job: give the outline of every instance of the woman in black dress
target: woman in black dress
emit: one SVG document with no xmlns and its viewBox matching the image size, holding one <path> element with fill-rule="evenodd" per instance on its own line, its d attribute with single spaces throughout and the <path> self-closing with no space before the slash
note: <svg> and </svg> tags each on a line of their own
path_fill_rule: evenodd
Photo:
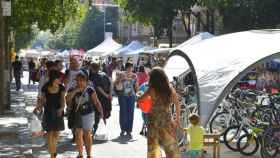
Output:
<svg viewBox="0 0 280 158">
<path fill-rule="evenodd" d="M 35 109 L 35 111 L 42 111 L 42 108 L 44 108 L 43 123 L 43 128 L 47 133 L 47 137 L 48 149 L 51 156 L 51 158 L 55 158 L 57 154 L 56 153 L 56 148 L 59 136 L 59 131 L 60 131 L 64 130 L 64 126 L 63 113 L 65 105 L 65 89 L 60 80 L 60 74 L 58 71 L 52 70 L 49 74 L 49 81 L 43 86 L 42 91 L 42 96 L 43 100 L 42 104 L 39 104 Z"/>
</svg>

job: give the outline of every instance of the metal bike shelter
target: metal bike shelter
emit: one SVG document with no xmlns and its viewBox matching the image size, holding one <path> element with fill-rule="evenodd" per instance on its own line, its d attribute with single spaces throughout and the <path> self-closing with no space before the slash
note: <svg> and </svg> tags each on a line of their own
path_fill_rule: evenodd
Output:
<svg viewBox="0 0 280 158">
<path fill-rule="evenodd" d="M 253 30 L 249 31 L 227 34 L 211 38 L 200 42 L 190 46 L 175 48 L 169 55 L 165 69 L 170 80 L 173 77 L 190 69 L 194 79 L 196 90 L 197 88 L 198 103 L 199 113 L 201 117 L 202 125 L 206 126 L 206 125 L 216 108 L 221 102 L 223 99 L 245 74 L 257 64 L 269 59 L 280 57 L 280 30 Z M 182 70 L 175 72 L 168 70 L 168 66 L 174 69 L 177 67 L 185 68 L 185 71 Z M 189 66 L 183 66 L 182 63 L 187 63 Z M 173 62 L 168 62 L 169 60 L 173 60 Z M 185 62 L 181 62 L 184 58 Z"/>
</svg>

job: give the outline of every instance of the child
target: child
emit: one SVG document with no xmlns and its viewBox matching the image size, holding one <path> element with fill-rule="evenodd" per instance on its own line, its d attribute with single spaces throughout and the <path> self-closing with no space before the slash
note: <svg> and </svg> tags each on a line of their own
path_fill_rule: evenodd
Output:
<svg viewBox="0 0 280 158">
<path fill-rule="evenodd" d="M 200 125 L 200 117 L 196 114 L 192 114 L 189 118 L 189 120 L 191 124 L 191 126 L 187 128 L 183 129 L 185 133 L 186 133 L 188 137 L 187 137 L 189 141 L 188 146 L 189 144 L 188 153 L 188 158 L 201 158 L 203 153 L 203 137 L 205 132 L 203 127 L 201 126 Z"/>
<path fill-rule="evenodd" d="M 146 136 L 147 132 L 147 126 L 148 118 L 147 113 L 143 112 L 142 113 L 143 125 L 141 131 L 140 130 L 140 135 L 142 135 Z M 146 90 L 147 92 L 148 86 L 148 82 L 144 82 L 144 83 L 140 85 L 139 90 L 138 94 L 137 92 L 138 96 L 139 96 L 143 95 Z"/>
</svg>

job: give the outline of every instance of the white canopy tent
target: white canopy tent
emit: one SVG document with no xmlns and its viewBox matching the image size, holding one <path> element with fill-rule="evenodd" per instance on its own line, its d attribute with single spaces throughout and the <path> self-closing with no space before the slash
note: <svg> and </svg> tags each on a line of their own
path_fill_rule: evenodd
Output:
<svg viewBox="0 0 280 158">
<path fill-rule="evenodd" d="M 260 62 L 280 55 L 280 30 L 256 30 L 254 31 L 250 31 L 228 34 L 205 40 L 190 46 L 181 47 L 173 51 L 169 56 L 169 60 L 178 61 L 174 58 L 181 58 L 185 59 L 194 74 L 194 78 L 198 91 L 198 101 L 201 118 L 203 125 L 207 123 L 216 108 L 221 102 L 224 97 L 228 94 L 233 87 L 241 78 L 245 74 L 254 66 Z M 183 62 L 174 62 L 179 68 L 188 69 L 188 66 L 177 65 Z"/>
<path fill-rule="evenodd" d="M 183 43 L 179 45 L 175 48 L 178 48 L 176 49 L 189 46 L 195 44 L 204 40 L 207 39 L 214 37 L 216 37 L 208 32 L 202 32 L 198 34 L 189 39 Z"/>
<path fill-rule="evenodd" d="M 151 47 L 142 47 L 142 48 L 129 52 L 128 52 L 124 55 L 122 56 L 123 60 L 123 61 L 127 61 L 128 58 L 132 58 L 133 63 L 136 64 L 137 64 L 137 62 L 139 58 L 140 53 L 150 50 L 155 49 Z"/>
<path fill-rule="evenodd" d="M 128 44 L 129 45 L 123 47 L 119 49 L 114 52 L 114 55 L 118 57 L 122 57 L 127 56 L 128 53 L 133 52 L 140 49 L 144 47 L 144 45 L 143 45 L 138 41 L 132 41 L 132 42 Z"/>
<path fill-rule="evenodd" d="M 94 48 L 92 49 L 87 51 L 87 54 L 93 56 L 102 56 L 104 54 L 109 54 L 117 50 L 122 47 L 122 45 L 116 42 L 111 38 L 113 37 L 109 37 L 107 38 L 100 44 Z"/>
</svg>

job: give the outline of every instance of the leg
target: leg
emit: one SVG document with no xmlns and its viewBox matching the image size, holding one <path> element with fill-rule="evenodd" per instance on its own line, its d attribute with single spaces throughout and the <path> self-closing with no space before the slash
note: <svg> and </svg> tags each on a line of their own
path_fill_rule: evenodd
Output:
<svg viewBox="0 0 280 158">
<path fill-rule="evenodd" d="M 51 155 L 51 158 L 55 157 L 54 156 L 55 151 L 54 150 L 54 145 L 53 147 L 54 142 L 53 131 L 49 131 L 48 133 L 47 131 L 47 141 L 49 154 Z"/>
<path fill-rule="evenodd" d="M 126 130 L 126 108 L 125 97 L 123 96 L 119 96 L 118 99 L 120 108 L 119 117 L 119 121 L 122 133 L 123 132 Z"/>
<path fill-rule="evenodd" d="M 57 151 L 57 145 L 59 137 L 59 132 L 58 131 L 54 131 L 53 134 L 54 141 L 53 142 L 54 152 L 56 155 Z"/>
<path fill-rule="evenodd" d="M 83 131 L 84 133 L 84 138 L 86 150 L 88 157 L 91 156 L 92 144 L 92 135 L 91 137 L 92 131 L 90 130 L 85 130 Z"/>
<path fill-rule="evenodd" d="M 162 142 L 163 147 L 166 154 L 166 157 L 169 158 L 178 158 L 180 157 L 180 153 L 178 144 L 174 136 L 173 137 L 169 130 L 164 129 L 160 131 L 160 137 L 161 137 L 160 139 Z"/>
<path fill-rule="evenodd" d="M 150 137 L 147 138 L 148 144 L 147 158 L 161 158 L 160 149 L 160 147 L 157 139 Z"/>
<path fill-rule="evenodd" d="M 83 130 L 81 128 L 77 128 L 75 132 L 75 136 L 77 151 L 78 149 L 79 156 L 82 156 L 83 154 Z"/>
<path fill-rule="evenodd" d="M 15 78 L 16 85 L 16 89 L 17 91 L 20 90 L 21 86 L 21 82 L 20 84 L 21 80 L 20 82 L 20 76 L 16 75 Z"/>
<path fill-rule="evenodd" d="M 31 77 L 32 73 L 33 72 L 29 71 L 29 78 L 28 85 L 30 85 Z"/>
<path fill-rule="evenodd" d="M 127 100 L 127 130 L 126 128 L 127 133 L 131 133 L 132 131 L 133 125 L 134 115 L 135 101 L 135 97 L 128 97 Z"/>
<path fill-rule="evenodd" d="M 93 135 L 95 135 L 98 128 L 98 125 L 100 121 L 100 115 L 98 111 L 95 111 L 95 119 L 93 129 Z"/>
</svg>

